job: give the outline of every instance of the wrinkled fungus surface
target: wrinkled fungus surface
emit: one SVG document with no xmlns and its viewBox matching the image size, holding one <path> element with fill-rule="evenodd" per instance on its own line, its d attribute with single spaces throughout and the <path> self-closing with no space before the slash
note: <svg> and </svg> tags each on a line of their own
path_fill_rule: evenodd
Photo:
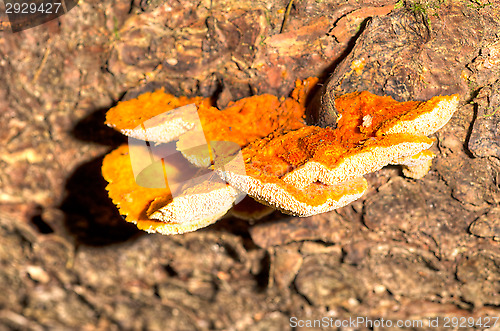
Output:
<svg viewBox="0 0 500 331">
<path fill-rule="evenodd" d="M 334 101 L 338 116 L 335 129 L 305 125 L 306 100 L 317 82 L 317 78 L 311 78 L 298 82 L 289 98 L 279 98 L 267 94 L 245 98 L 229 104 L 225 109 L 219 110 L 211 104 L 209 99 L 177 97 L 159 91 L 144 94 L 135 99 L 120 103 L 108 112 L 107 124 L 125 134 L 138 139 L 148 138 L 158 144 L 177 140 L 177 148 L 187 160 L 212 172 L 213 182 L 202 182 L 185 187 L 180 196 L 172 196 L 168 188 L 152 189 L 136 185 L 126 145 L 112 152 L 104 159 L 102 172 L 109 184 L 107 188 L 109 195 L 127 221 L 135 223 L 140 229 L 167 234 L 189 232 L 211 224 L 228 212 L 246 194 L 259 202 L 293 215 L 308 216 L 339 208 L 361 197 L 367 189 L 367 182 L 362 176 L 390 164 L 402 164 L 406 176 L 420 178 L 426 174 L 435 155 L 428 150 L 434 142 L 428 136 L 446 124 L 456 110 L 458 102 L 458 95 L 435 97 L 426 102 L 398 102 L 387 96 L 377 96 L 367 92 L 357 92 L 340 96 Z M 227 141 L 240 145 L 244 171 L 237 171 L 230 167 L 217 167 L 214 141 Z M 198 148 L 187 148 L 195 137 L 193 116 L 174 109 L 193 103 L 196 108 L 206 142 Z M 253 219 L 269 214 L 268 209 L 257 208 L 255 215 L 246 211 L 242 213 L 236 209 L 233 215 Z M 146 121 L 155 125 L 147 128 L 142 124 Z"/>
</svg>

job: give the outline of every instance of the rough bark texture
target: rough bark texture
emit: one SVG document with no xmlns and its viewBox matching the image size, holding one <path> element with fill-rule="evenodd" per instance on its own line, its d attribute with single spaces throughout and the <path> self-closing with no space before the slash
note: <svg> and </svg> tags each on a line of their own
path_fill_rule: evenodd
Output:
<svg viewBox="0 0 500 331">
<path fill-rule="evenodd" d="M 424 320 L 451 317 L 500 316 L 500 288 L 500 134 L 500 8 L 499 3 L 474 0 L 403 2 L 384 0 L 368 1 L 312 0 L 294 1 L 286 27 L 282 28 L 287 1 L 104 1 L 81 1 L 69 13 L 56 20 L 20 33 L 0 32 L 0 254 L 0 330 L 22 329 L 151 330 L 287 330 L 292 316 L 302 319 L 361 317 Z M 256 93 L 288 94 L 295 79 L 318 75 L 326 82 L 318 97 L 322 107 L 311 119 L 329 119 L 335 95 L 360 89 L 393 96 L 396 100 L 425 99 L 438 94 L 460 93 L 462 105 L 449 124 L 436 134 L 435 159 L 430 173 L 420 181 L 403 178 L 398 168 L 389 167 L 367 177 L 370 188 L 363 198 L 333 213 L 298 219 L 275 213 L 253 224 L 230 218 L 197 233 L 168 237 L 144 234 L 122 220 L 107 197 L 100 171 L 102 156 L 123 141 L 123 137 L 103 125 L 105 111 L 122 98 L 162 86 L 173 94 L 213 96 L 219 105 Z"/>
</svg>

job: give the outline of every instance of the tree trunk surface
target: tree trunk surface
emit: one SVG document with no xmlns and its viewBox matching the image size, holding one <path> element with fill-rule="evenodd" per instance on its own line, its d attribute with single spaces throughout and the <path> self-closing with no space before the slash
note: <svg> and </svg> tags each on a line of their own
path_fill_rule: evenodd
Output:
<svg viewBox="0 0 500 331">
<path fill-rule="evenodd" d="M 407 330 L 444 329 L 456 322 L 470 329 L 484 329 L 487 318 L 500 317 L 500 7 L 494 0 L 406 1 L 377 0 L 225 1 L 166 1 L 82 0 L 65 15 L 37 27 L 15 33 L 0 31 L 0 250 L 0 330 L 123 330 L 318 330 L 328 327 L 371 331 L 369 320 L 382 330 L 396 327 L 397 321 L 420 321 L 424 324 L 405 325 Z M 178 236 L 149 235 L 124 222 L 107 195 L 100 171 L 103 156 L 126 140 L 104 124 L 105 111 L 120 101 L 160 87 L 175 95 L 215 97 L 218 107 L 247 96 L 266 93 L 284 97 L 292 90 L 295 79 L 318 76 L 323 85 L 310 118 L 314 125 L 315 112 L 328 112 L 337 94 L 366 90 L 401 101 L 430 99 L 434 95 L 460 94 L 460 107 L 448 124 L 434 135 L 436 156 L 430 172 L 420 181 L 404 178 L 397 167 L 387 167 L 366 177 L 370 187 L 362 198 L 337 211 L 298 219 L 276 212 L 255 223 L 228 217 L 205 229 Z M 357 318 L 360 324 L 345 324 Z"/>
</svg>

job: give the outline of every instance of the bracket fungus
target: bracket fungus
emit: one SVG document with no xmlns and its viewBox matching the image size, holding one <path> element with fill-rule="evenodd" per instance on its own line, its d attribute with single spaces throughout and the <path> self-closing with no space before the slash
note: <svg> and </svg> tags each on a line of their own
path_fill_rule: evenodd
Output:
<svg viewBox="0 0 500 331">
<path fill-rule="evenodd" d="M 248 203 L 247 195 L 263 204 L 296 216 L 308 216 L 333 210 L 346 205 L 362 196 L 367 188 L 367 182 L 363 176 L 390 164 L 403 165 L 403 175 L 419 179 L 428 172 L 434 155 L 429 149 L 434 141 L 427 136 L 437 131 L 448 122 L 458 106 L 458 95 L 435 97 L 425 102 L 398 102 L 388 96 L 380 97 L 367 92 L 357 92 L 339 96 L 335 101 L 336 123 L 324 128 L 305 124 L 306 100 L 317 82 L 316 77 L 302 81 L 297 81 L 295 89 L 288 98 L 279 98 L 267 94 L 245 98 L 230 104 L 223 110 L 216 109 L 207 98 L 177 98 L 162 91 L 144 94 L 135 99 L 122 102 L 108 112 L 106 123 L 129 137 L 150 141 L 146 144 L 149 149 L 177 142 L 175 147 L 189 163 L 167 174 L 169 165 L 168 155 L 153 156 L 150 149 L 151 161 L 160 165 L 160 170 L 150 173 L 153 182 L 159 178 L 165 184 L 148 186 L 138 181 L 128 146 L 122 146 L 105 157 L 102 168 L 103 176 L 109 183 L 107 189 L 110 197 L 126 220 L 149 232 L 172 234 L 193 231 L 213 223 L 225 215 L 238 202 L 243 201 L 230 215 L 253 220 L 268 214 L 272 209 L 265 207 L 258 208 Z M 186 168 L 194 166 L 199 171 L 175 190 L 172 185 Z"/>
<path fill-rule="evenodd" d="M 136 99 L 118 103 L 118 105 L 112 108 L 107 112 L 105 124 L 119 131 L 125 135 L 136 139 L 160 142 L 168 142 L 176 139 L 182 134 L 192 129 L 193 123 L 192 112 L 187 112 L 182 109 L 179 111 L 180 107 L 192 104 L 198 106 L 211 106 L 210 99 L 198 97 L 191 98 L 183 97 L 178 98 L 164 92 L 165 90 L 161 89 L 154 92 L 150 92 L 139 95 Z M 146 127 L 143 123 L 147 121 L 152 122 Z"/>
</svg>

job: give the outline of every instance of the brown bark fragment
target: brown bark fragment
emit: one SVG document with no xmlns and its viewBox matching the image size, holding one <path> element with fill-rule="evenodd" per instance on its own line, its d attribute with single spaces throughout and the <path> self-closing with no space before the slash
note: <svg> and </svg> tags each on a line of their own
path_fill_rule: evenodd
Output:
<svg viewBox="0 0 500 331">
<path fill-rule="evenodd" d="M 475 156 L 481 157 L 492 156 L 500 159 L 500 80 L 481 89 L 474 101 L 478 106 L 478 110 L 468 145 L 468 147 Z"/>
<path fill-rule="evenodd" d="M 469 229 L 471 233 L 475 235 L 480 237 L 493 238 L 500 239 L 500 208 L 494 208 L 489 211 L 485 214 L 481 216 L 477 219 L 471 224 Z"/>
</svg>

